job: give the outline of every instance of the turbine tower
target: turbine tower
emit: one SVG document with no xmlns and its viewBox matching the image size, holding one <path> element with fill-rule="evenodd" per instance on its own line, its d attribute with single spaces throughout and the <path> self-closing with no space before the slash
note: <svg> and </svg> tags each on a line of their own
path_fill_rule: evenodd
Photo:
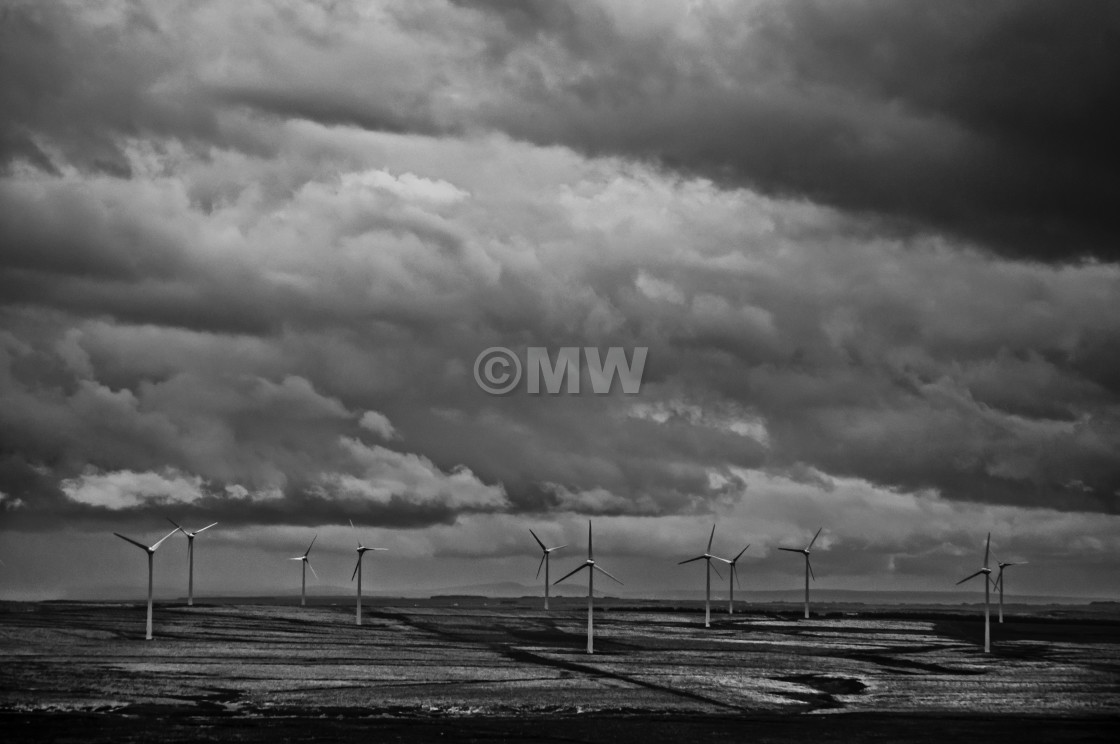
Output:
<svg viewBox="0 0 1120 744">
<path fill-rule="evenodd" d="M 191 533 L 185 530 L 175 521 L 168 518 L 168 521 L 172 524 L 188 538 L 188 557 L 189 567 L 188 590 L 188 606 L 193 606 L 193 542 L 195 537 L 202 532 L 216 525 L 216 522 Z"/>
<path fill-rule="evenodd" d="M 566 544 L 550 548 L 545 546 L 538 536 L 530 529 L 529 530 L 533 537 L 541 548 L 543 555 L 537 571 L 536 577 L 539 578 L 542 565 L 544 567 L 545 575 L 545 579 L 544 588 L 545 592 L 544 599 L 544 608 L 547 612 L 549 608 L 549 559 L 551 552 L 553 552 L 567 546 Z"/>
<path fill-rule="evenodd" d="M 317 580 L 319 578 L 313 567 L 309 561 L 309 553 L 317 538 L 317 532 L 304 554 L 288 559 L 301 561 L 302 565 L 301 596 L 301 606 L 305 606 L 306 602 L 306 572 L 309 567 Z"/>
<path fill-rule="evenodd" d="M 990 550 L 990 531 L 987 537 L 983 567 L 974 573 L 957 582 L 957 586 L 977 576 L 984 575 L 985 597 L 984 622 L 984 652 L 990 652 L 990 578 L 991 570 L 989 566 Z"/>
<path fill-rule="evenodd" d="M 349 520 L 357 542 L 357 562 L 351 580 L 357 579 L 357 587 L 356 624 L 360 627 L 362 618 L 362 560 L 366 552 L 371 551 L 383 551 L 388 550 L 385 548 L 365 547 L 362 543 L 353 524 L 352 520 Z"/>
<path fill-rule="evenodd" d="M 999 591 L 998 614 L 998 622 L 1003 624 L 1004 585 L 1004 581 L 1003 577 L 1005 568 L 1017 565 L 1024 565 L 1028 562 L 1009 562 L 997 561 L 998 571 L 998 575 L 995 584 Z"/>
<path fill-rule="evenodd" d="M 779 550 L 803 554 L 805 561 L 805 586 L 804 619 L 810 618 L 810 591 L 809 587 L 810 575 L 815 582 L 815 575 L 812 570 L 810 560 L 810 555 L 812 547 L 824 527 L 820 527 L 810 543 L 804 548 L 800 549 L 794 548 L 780 547 Z"/>
<path fill-rule="evenodd" d="M 730 563 L 730 561 L 711 554 L 711 547 L 714 536 L 715 525 L 713 525 L 710 535 L 706 552 L 704 554 L 678 562 L 678 566 L 688 563 L 700 560 L 706 561 L 706 583 L 705 606 L 705 628 L 710 627 L 710 597 L 711 583 L 710 579 L 711 571 L 715 569 L 710 562 L 714 559 Z M 718 569 L 716 572 L 719 575 Z"/>
<path fill-rule="evenodd" d="M 177 530 L 173 530 L 151 546 L 144 545 L 144 544 L 120 534 L 113 532 L 116 536 L 146 551 L 148 562 L 148 594 L 147 607 L 146 640 L 152 640 L 153 582 L 153 557 L 160 544 L 173 535 Z"/>
<path fill-rule="evenodd" d="M 729 586 L 729 602 L 728 615 L 733 614 L 734 590 L 734 585 L 739 582 L 736 563 L 750 546 L 748 543 L 733 560 L 726 561 L 730 567 Z"/>
<path fill-rule="evenodd" d="M 593 597 L 594 575 L 596 569 L 621 585 L 623 583 L 597 564 L 593 558 L 592 535 L 591 521 L 589 519 L 588 540 L 588 557 L 586 561 L 575 569 L 553 583 L 557 584 L 586 568 L 588 572 L 588 612 L 587 635 L 587 654 L 593 654 Z"/>
</svg>

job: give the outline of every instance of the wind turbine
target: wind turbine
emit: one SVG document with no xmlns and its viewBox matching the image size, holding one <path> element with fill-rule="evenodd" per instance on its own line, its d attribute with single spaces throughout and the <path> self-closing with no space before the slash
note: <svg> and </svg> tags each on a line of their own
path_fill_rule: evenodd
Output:
<svg viewBox="0 0 1120 744">
<path fill-rule="evenodd" d="M 301 561 L 302 565 L 301 598 L 301 606 L 305 606 L 306 590 L 306 571 L 309 567 L 317 580 L 319 578 L 313 567 L 309 561 L 309 553 L 317 538 L 317 532 L 304 554 L 288 559 Z"/>
<path fill-rule="evenodd" d="M 809 556 L 813 545 L 818 537 L 823 527 L 817 530 L 817 532 L 809 544 L 803 549 L 780 547 L 779 550 L 803 554 L 805 561 L 805 591 L 804 614 L 805 619 L 810 618 L 809 603 L 809 587 L 810 575 L 815 582 L 815 575 L 812 570 Z"/>
<path fill-rule="evenodd" d="M 529 528 L 530 532 L 542 550 L 543 554 L 536 575 L 538 579 L 542 565 L 545 571 L 545 587 L 544 608 L 547 612 L 549 608 L 549 557 L 552 552 L 567 546 L 566 544 L 550 548 L 546 547 L 536 534 Z"/>
<path fill-rule="evenodd" d="M 731 574 L 729 577 L 729 602 L 728 615 L 733 614 L 734 590 L 734 584 L 738 582 L 737 569 L 736 564 L 738 560 L 750 546 L 748 543 L 733 560 L 726 561 L 729 565 Z"/>
<path fill-rule="evenodd" d="M 998 576 L 995 585 L 999 589 L 998 622 L 1003 624 L 1004 583 L 1003 576 L 1005 568 L 1017 565 L 1025 565 L 1027 561 L 1019 562 L 1009 562 L 997 561 L 998 569 Z"/>
<path fill-rule="evenodd" d="M 177 530 L 173 530 L 162 538 L 152 545 L 148 546 L 118 533 L 113 532 L 118 537 L 146 551 L 148 562 L 148 594 L 147 609 L 146 640 L 152 640 L 153 577 L 153 559 L 154 553 L 161 543 L 173 535 Z"/>
<path fill-rule="evenodd" d="M 388 549 L 384 548 L 378 548 L 364 547 L 353 524 L 352 520 L 349 520 L 357 542 L 356 550 L 358 555 L 356 565 L 351 580 L 357 577 L 357 587 L 356 624 L 361 626 L 362 606 L 362 575 L 361 571 L 364 554 L 369 551 L 384 551 Z"/>
<path fill-rule="evenodd" d="M 188 545 L 189 576 L 188 585 L 188 606 L 193 606 L 193 541 L 196 536 L 202 532 L 216 525 L 216 522 L 191 533 L 185 530 L 176 522 L 168 518 L 168 521 L 172 524 L 188 538 Z"/>
<path fill-rule="evenodd" d="M 730 563 L 730 561 L 711 554 L 711 547 L 714 536 L 715 525 L 713 525 L 710 535 L 706 552 L 704 554 L 685 560 L 679 562 L 678 565 L 682 565 L 688 563 L 700 560 L 706 561 L 706 584 L 705 607 L 705 628 L 710 627 L 710 592 L 711 588 L 710 573 L 714 568 L 710 562 L 714 559 Z M 716 572 L 719 575 L 718 569 Z"/>
<path fill-rule="evenodd" d="M 984 648 L 984 652 L 990 652 L 990 578 L 991 570 L 989 566 L 990 550 L 990 531 L 987 537 L 983 567 L 974 573 L 957 582 L 957 586 L 977 576 L 984 575 L 985 597 L 985 603 L 984 618 L 985 624 L 984 631 L 985 635 Z"/>
<path fill-rule="evenodd" d="M 593 596 L 594 574 L 596 570 L 601 572 L 619 584 L 623 583 L 597 564 L 593 558 L 592 535 L 591 521 L 589 519 L 588 540 L 588 557 L 586 561 L 575 569 L 553 583 L 557 584 L 586 568 L 588 572 L 588 613 L 587 636 L 587 654 L 593 654 Z"/>
</svg>

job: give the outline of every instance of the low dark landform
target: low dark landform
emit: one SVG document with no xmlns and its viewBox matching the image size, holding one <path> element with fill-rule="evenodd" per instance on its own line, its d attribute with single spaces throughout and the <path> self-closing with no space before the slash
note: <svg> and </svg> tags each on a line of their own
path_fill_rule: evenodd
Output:
<svg viewBox="0 0 1120 744">
<path fill-rule="evenodd" d="M 704 628 L 702 603 L 597 599 L 595 655 L 587 655 L 585 601 L 558 598 L 547 613 L 536 598 L 504 599 L 458 596 L 426 600 L 377 598 L 366 603 L 362 627 L 354 625 L 354 599 L 316 597 L 304 608 L 288 598 L 156 603 L 154 641 L 144 641 L 144 603 L 53 602 L 0 604 L 0 724 L 6 741 L 339 741 L 730 742 L 734 741 L 943 742 L 950 737 L 983 737 L 984 741 L 1059 742 L 1114 740 L 1120 726 L 1120 605 L 1108 602 L 1079 605 L 1008 605 L 1004 624 L 993 623 L 993 653 L 982 653 L 983 617 L 980 607 L 822 604 L 807 621 L 793 604 L 745 605 L 729 617 L 725 603 L 713 609 L 712 628 Z"/>
</svg>

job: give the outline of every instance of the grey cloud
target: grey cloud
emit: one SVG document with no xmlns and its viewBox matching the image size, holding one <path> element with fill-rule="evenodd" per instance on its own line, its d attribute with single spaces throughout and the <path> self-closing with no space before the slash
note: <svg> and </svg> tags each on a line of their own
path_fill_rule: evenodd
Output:
<svg viewBox="0 0 1120 744">
<path fill-rule="evenodd" d="M 1117 163 L 1107 153 L 1116 121 L 1120 18 L 1111 2 L 1082 3 L 1075 11 L 1058 3 L 941 3 L 919 10 L 869 2 L 711 5 L 699 10 L 658 3 L 640 13 L 625 5 L 488 3 L 391 5 L 374 12 L 340 3 L 329 17 L 314 7 L 173 9 L 138 6 L 111 14 L 65 13 L 52 6 L 15 5 L 7 9 L 4 85 L 8 155 L 44 167 L 56 148 L 68 162 L 124 176 L 133 168 L 121 144 L 127 137 L 166 136 L 204 149 L 208 142 L 259 150 L 275 146 L 235 121 L 244 110 L 390 132 L 458 136 L 491 129 L 540 144 L 563 144 L 591 154 L 615 154 L 784 196 L 802 197 L 882 219 L 886 230 L 956 234 L 1009 257 L 1064 262 L 1093 258 L 1115 262 Z"/>
<path fill-rule="evenodd" d="M 221 502 L 226 484 L 257 490 L 282 484 L 286 498 L 276 503 L 228 503 L 241 518 L 281 521 L 338 511 L 333 501 L 366 488 L 325 489 L 324 476 L 363 476 L 337 444 L 360 434 L 361 413 L 380 410 L 402 436 L 387 449 L 424 458 L 444 476 L 465 465 L 483 486 L 504 487 L 512 512 L 552 512 L 578 506 L 599 514 L 690 514 L 737 499 L 736 467 L 778 473 L 829 472 L 908 490 L 935 488 L 949 498 L 1115 511 L 1117 474 L 1107 455 L 1116 442 L 1116 271 L 1105 263 L 1055 267 L 992 258 L 946 236 L 914 236 L 882 221 L 883 213 L 931 224 L 955 218 L 935 201 L 955 192 L 938 179 L 974 147 L 983 118 L 950 92 L 918 92 L 903 106 L 881 76 L 906 73 L 868 58 L 834 70 L 822 38 L 842 23 L 839 48 L 856 45 L 861 31 L 829 10 L 766 10 L 748 26 L 690 20 L 682 35 L 652 11 L 650 21 L 593 8 L 552 5 L 499 13 L 474 5 L 447 18 L 399 7 L 373 24 L 383 43 L 374 53 L 356 43 L 366 21 L 316 31 L 317 19 L 276 15 L 262 38 L 230 50 L 228 60 L 199 59 L 205 14 L 151 20 L 173 42 L 160 49 L 126 24 L 86 29 L 79 16 L 41 22 L 54 33 L 76 35 L 75 55 L 94 54 L 91 40 L 114 34 L 124 55 L 87 71 L 95 89 L 113 66 L 157 61 L 120 82 L 138 125 L 90 114 L 90 135 L 111 142 L 119 175 L 85 172 L 98 149 L 57 124 L 67 106 L 96 106 L 57 85 L 60 110 L 15 109 L 19 120 L 61 151 L 57 172 L 13 165 L 1 191 L 3 318 L 8 337 L 3 445 L 19 490 L 38 482 L 57 501 L 59 479 L 175 470 L 211 483 L 200 508 Z M 679 412 L 662 422 L 630 415 L 626 399 L 491 399 L 473 387 L 469 366 L 482 347 L 649 345 L 645 399 Z M 401 492 L 361 507 L 388 523 L 449 522 L 462 510 L 453 502 L 411 503 Z M 925 38 L 936 22 L 893 18 L 894 11 L 871 6 L 854 10 L 874 36 Z M 184 99 L 201 109 L 179 129 L 147 110 L 178 86 L 208 96 Z M 717 412 L 738 411 L 766 431 L 758 440 L 710 423 Z M 480 132 L 488 129 L 616 157 L 591 158 Z M 476 29 L 492 54 L 476 63 L 457 33 Z M 288 121 L 285 116 L 365 123 L 397 134 Z M 181 140 L 211 136 L 191 122 L 213 116 L 223 123 L 208 149 Z M 965 170 L 961 203 L 978 205 Z M 789 165 L 793 158 L 818 157 L 821 169 Z M 871 123 L 885 127 L 883 142 L 866 138 Z M 394 63 L 413 65 L 394 82 Z M 382 108 L 399 120 L 379 125 Z"/>
<path fill-rule="evenodd" d="M 1091 256 L 1114 262 L 1117 161 L 1104 153 L 1116 124 L 1120 16 L 1110 2 L 1088 3 L 1073 11 L 1064 3 L 941 3 L 917 10 L 886 3 L 795 3 L 754 6 L 730 5 L 703 19 L 681 15 L 659 24 L 581 6 L 558 28 L 552 17 L 528 21 L 526 12 L 497 3 L 484 6 L 505 18 L 522 51 L 521 65 L 557 65 L 555 54 L 544 58 L 542 35 L 570 51 L 546 82 L 503 76 L 518 92 L 519 104 L 500 102 L 483 114 L 492 125 L 538 142 L 561 142 L 593 152 L 623 153 L 730 182 L 747 183 L 771 193 L 797 195 L 897 221 L 900 226 L 959 234 L 1009 256 L 1062 262 Z M 593 26 L 598 37 L 591 45 L 583 41 Z M 527 102 L 533 116 L 520 114 Z"/>
<path fill-rule="evenodd" d="M 190 83 L 190 72 L 181 69 L 186 53 L 169 29 L 161 25 L 146 6 L 135 4 L 98 8 L 19 2 L 4 5 L 0 27 L 0 104 L 6 114 L 0 122 L 0 157 L 6 164 L 21 156 L 42 167 L 56 168 L 64 164 L 124 177 L 132 171 L 121 147 L 121 138 L 151 134 L 178 133 L 190 138 L 216 136 L 218 129 L 211 107 L 205 104 L 206 93 Z M 56 161 L 55 151 L 65 162 Z"/>
</svg>

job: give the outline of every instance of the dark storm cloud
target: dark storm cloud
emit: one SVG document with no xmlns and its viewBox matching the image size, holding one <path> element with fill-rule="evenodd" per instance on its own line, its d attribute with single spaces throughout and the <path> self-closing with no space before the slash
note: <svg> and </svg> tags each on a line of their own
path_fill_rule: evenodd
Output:
<svg viewBox="0 0 1120 744">
<path fill-rule="evenodd" d="M 204 93 L 195 86 L 175 84 L 186 57 L 173 35 L 165 32 L 143 5 L 131 4 L 117 8 L 102 6 L 82 10 L 62 3 L 14 2 L 0 9 L 0 120 L 0 160 L 9 165 L 20 158 L 49 170 L 62 163 L 126 177 L 130 166 L 122 152 L 120 138 L 154 133 L 209 136 L 217 133 L 212 109 L 202 100 Z"/>
<path fill-rule="evenodd" d="M 494 129 L 541 144 L 558 143 L 596 154 L 620 154 L 780 195 L 798 196 L 883 218 L 897 230 L 949 232 L 1008 256 L 1060 262 L 1092 257 L 1115 261 L 1120 170 L 1109 137 L 1120 125 L 1120 12 L 1113 3 L 990 3 L 951 2 L 916 7 L 867 2 L 680 5 L 477 3 L 392 5 L 373 11 L 342 5 L 328 11 L 312 6 L 190 12 L 137 6 L 90 21 L 52 6 L 16 4 L 5 11 L 3 58 L 6 155 L 45 167 L 56 148 L 71 163 L 125 175 L 130 167 L 119 138 L 161 133 L 189 142 L 238 142 L 241 147 L 269 147 L 228 123 L 228 111 L 241 109 L 400 133 L 459 134 Z"/>
<path fill-rule="evenodd" d="M 894 3 L 794 3 L 763 6 L 729 5 L 700 20 L 682 13 L 662 24 L 581 4 L 567 10 L 534 13 L 514 3 L 467 4 L 501 16 L 509 33 L 530 50 L 546 37 L 567 48 L 566 64 L 546 81 L 527 74 L 531 63 L 516 58 L 506 37 L 492 43 L 500 58 L 525 73 L 502 75 L 516 86 L 519 102 L 484 114 L 492 124 L 533 140 L 561 142 L 595 152 L 615 152 L 655 159 L 672 167 L 896 219 L 917 228 L 957 233 L 1010 256 L 1058 261 L 1090 257 L 1116 261 L 1119 164 L 1110 142 L 1120 122 L 1120 9 L 1108 2 L 1085 3 L 1072 10 L 1067 3 L 935 3 L 918 8 Z"/>
</svg>

